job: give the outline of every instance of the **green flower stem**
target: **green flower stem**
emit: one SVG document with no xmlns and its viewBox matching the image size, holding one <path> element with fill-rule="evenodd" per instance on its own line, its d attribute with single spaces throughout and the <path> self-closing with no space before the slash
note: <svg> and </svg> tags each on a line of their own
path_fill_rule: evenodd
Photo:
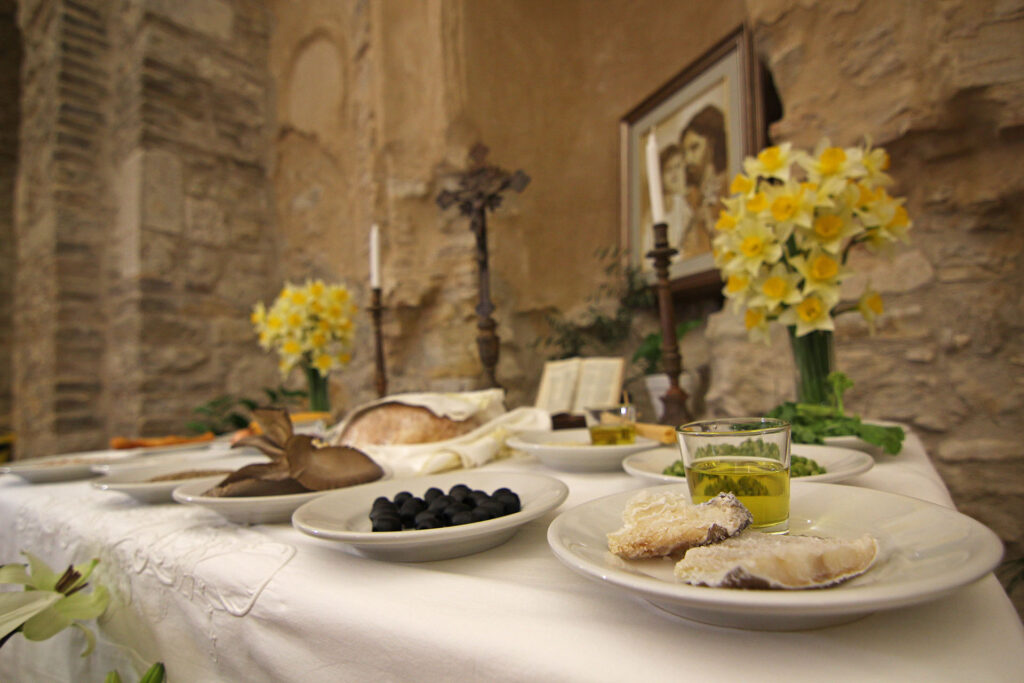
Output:
<svg viewBox="0 0 1024 683">
<path fill-rule="evenodd" d="M 833 332 L 826 330 L 816 330 L 802 336 L 797 337 L 795 326 L 788 327 L 793 357 L 797 372 L 797 400 L 801 403 L 829 405 L 831 395 L 827 378 L 834 369 L 834 345 Z"/>
<path fill-rule="evenodd" d="M 306 375 L 309 393 L 309 406 L 311 411 L 318 412 L 330 412 L 330 406 L 328 377 L 321 375 L 319 371 L 314 367 L 308 364 L 304 364 L 303 367 Z"/>
</svg>

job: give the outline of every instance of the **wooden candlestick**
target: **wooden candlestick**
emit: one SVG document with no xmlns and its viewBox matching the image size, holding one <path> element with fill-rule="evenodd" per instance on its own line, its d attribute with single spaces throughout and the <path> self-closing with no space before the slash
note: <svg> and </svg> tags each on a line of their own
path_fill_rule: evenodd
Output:
<svg viewBox="0 0 1024 683">
<path fill-rule="evenodd" d="M 645 255 L 653 260 L 657 279 L 657 289 L 662 338 L 662 366 L 669 380 L 669 387 L 665 395 L 661 398 L 665 409 L 660 423 L 675 426 L 679 426 L 693 420 L 686 404 L 688 395 L 679 386 L 679 376 L 682 370 L 682 361 L 675 330 L 674 311 L 669 282 L 669 266 L 671 259 L 678 251 L 667 244 L 667 223 L 661 222 L 654 225 L 654 248 Z"/>
<path fill-rule="evenodd" d="M 383 311 L 381 289 L 377 287 L 372 289 L 372 294 L 370 310 L 372 315 L 375 337 L 375 382 L 378 397 L 383 397 L 387 395 L 387 381 L 385 363 L 385 357 L 382 332 L 382 315 Z"/>
</svg>

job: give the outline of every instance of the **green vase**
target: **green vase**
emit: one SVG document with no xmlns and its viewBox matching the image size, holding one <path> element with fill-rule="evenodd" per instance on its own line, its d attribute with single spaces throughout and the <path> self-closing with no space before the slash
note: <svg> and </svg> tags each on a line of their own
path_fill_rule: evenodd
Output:
<svg viewBox="0 0 1024 683">
<path fill-rule="evenodd" d="M 797 402 L 812 404 L 831 404 L 831 392 L 827 380 L 828 376 L 835 368 L 833 332 L 829 330 L 816 330 L 802 336 L 797 337 L 795 326 L 789 326 L 788 330 L 796 371 Z"/>
<path fill-rule="evenodd" d="M 330 412 L 329 385 L 328 376 L 322 375 L 315 367 L 305 364 L 303 368 L 305 372 L 307 380 L 310 410 L 314 412 Z"/>
</svg>

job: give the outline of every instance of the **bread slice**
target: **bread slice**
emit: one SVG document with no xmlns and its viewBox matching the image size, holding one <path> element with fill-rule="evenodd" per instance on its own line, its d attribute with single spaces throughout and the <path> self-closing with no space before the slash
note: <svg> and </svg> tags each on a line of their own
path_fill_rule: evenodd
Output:
<svg viewBox="0 0 1024 683">
<path fill-rule="evenodd" d="M 866 534 L 855 540 L 794 535 L 772 535 L 750 530 L 712 546 L 693 548 L 675 566 L 674 575 L 683 582 L 694 585 L 731 588 L 778 589 L 822 588 L 835 585 L 868 571 L 877 556 L 878 546 L 874 538 Z"/>
<path fill-rule="evenodd" d="M 643 490 L 629 500 L 623 514 L 624 527 L 607 535 L 609 550 L 624 559 L 641 559 L 666 556 L 687 551 L 694 547 L 717 542 L 739 533 L 752 522 L 752 515 L 732 493 L 723 493 L 701 504 L 691 504 L 684 493 Z"/>
</svg>

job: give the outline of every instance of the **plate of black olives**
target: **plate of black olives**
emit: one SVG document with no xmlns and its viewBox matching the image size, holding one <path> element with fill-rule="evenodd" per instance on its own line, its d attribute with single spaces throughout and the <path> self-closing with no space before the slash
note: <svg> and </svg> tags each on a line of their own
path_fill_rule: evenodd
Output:
<svg viewBox="0 0 1024 683">
<path fill-rule="evenodd" d="M 535 473 L 497 471 L 460 470 L 446 473 L 415 478 L 386 480 L 339 490 L 322 496 L 299 507 L 292 516 L 293 527 L 314 537 L 341 542 L 359 554 L 375 559 L 408 562 L 434 561 L 472 554 L 500 545 L 512 537 L 523 524 L 542 516 L 560 505 L 568 495 L 568 487 L 558 479 Z"/>
</svg>

